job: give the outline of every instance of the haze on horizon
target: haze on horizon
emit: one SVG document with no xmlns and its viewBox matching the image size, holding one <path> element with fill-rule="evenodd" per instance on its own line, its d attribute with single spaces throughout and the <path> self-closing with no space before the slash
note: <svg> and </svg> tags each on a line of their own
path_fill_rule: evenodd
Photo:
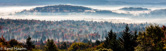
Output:
<svg viewBox="0 0 166 51">
<path fill-rule="evenodd" d="M 25 9 L 28 10 L 32 9 L 36 7 L 42 7 L 50 5 L 64 5 L 62 4 L 67 5 L 65 4 L 69 5 L 82 6 L 91 8 L 95 9 L 104 10 L 109 10 L 116 13 L 130 14 L 137 15 L 144 13 L 149 13 L 154 10 L 166 9 L 166 7 L 164 7 L 166 2 L 165 0 L 157 0 L 159 1 L 153 0 L 34 0 L 36 1 L 32 0 L 0 0 L 0 17 L 6 19 L 28 19 L 45 20 L 51 21 L 60 20 L 80 20 L 97 21 L 109 21 L 117 23 L 125 22 L 126 23 L 145 23 L 147 22 L 152 23 L 156 23 L 165 24 L 164 20 L 165 21 L 166 20 L 165 17 L 159 17 L 152 19 L 154 18 L 147 18 L 131 17 L 127 17 L 123 16 L 125 17 L 112 16 L 114 17 L 110 16 L 103 16 L 103 17 L 92 15 L 88 16 L 90 15 L 82 15 L 78 14 L 74 15 L 65 15 L 49 16 L 45 16 L 33 15 L 25 16 L 27 15 L 23 16 L 25 15 L 18 16 L 12 15 L 10 14 L 16 14 L 14 13 L 19 12 L 25 10 Z M 146 11 L 128 11 L 118 10 L 125 7 L 139 7 L 151 9 L 152 10 Z M 57 19 L 58 18 L 60 19 Z"/>
</svg>

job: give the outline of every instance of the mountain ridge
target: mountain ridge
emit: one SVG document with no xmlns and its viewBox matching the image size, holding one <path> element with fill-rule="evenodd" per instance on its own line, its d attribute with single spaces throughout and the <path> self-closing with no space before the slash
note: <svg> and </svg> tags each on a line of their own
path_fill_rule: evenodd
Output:
<svg viewBox="0 0 166 51">
<path fill-rule="evenodd" d="M 121 16 L 129 16 L 130 14 L 116 13 L 109 10 L 103 10 L 95 9 L 87 7 L 81 6 L 66 5 L 51 5 L 53 6 L 48 6 L 38 7 L 28 10 L 24 10 L 20 12 L 16 13 L 16 15 L 21 15 L 19 14 L 28 15 L 26 14 L 33 15 L 69 15 L 73 14 L 73 15 L 77 14 L 88 15 L 102 15 L 115 16 L 115 15 L 118 16 L 116 15 Z"/>
</svg>

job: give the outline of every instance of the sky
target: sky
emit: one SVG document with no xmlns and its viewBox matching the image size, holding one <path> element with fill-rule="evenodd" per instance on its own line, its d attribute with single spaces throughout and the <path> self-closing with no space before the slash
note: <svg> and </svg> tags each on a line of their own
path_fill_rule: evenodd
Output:
<svg viewBox="0 0 166 51">
<path fill-rule="evenodd" d="M 53 4 L 73 4 L 88 5 L 134 5 L 132 4 L 137 5 L 148 4 L 149 5 L 153 4 L 154 5 L 165 5 L 166 3 L 166 1 L 164 0 L 0 0 L 0 4 L 2 7 L 2 5 L 6 6 L 4 5 L 8 6 L 23 5 L 38 5 Z"/>
</svg>

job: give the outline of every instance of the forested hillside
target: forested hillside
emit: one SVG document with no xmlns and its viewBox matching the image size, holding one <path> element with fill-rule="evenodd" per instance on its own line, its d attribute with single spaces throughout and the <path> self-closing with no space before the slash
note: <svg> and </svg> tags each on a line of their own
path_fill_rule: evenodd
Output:
<svg viewBox="0 0 166 51">
<path fill-rule="evenodd" d="M 119 35 L 123 30 L 124 28 L 125 30 L 126 23 L 118 23 L 106 22 L 102 22 L 86 21 L 75 21 L 71 20 L 59 21 L 47 21 L 31 20 L 18 20 L 4 19 L 0 19 L 0 24 L 2 27 L 3 28 L 0 35 L 3 35 L 6 40 L 15 39 L 19 40 L 20 41 L 25 42 L 26 37 L 31 36 L 33 41 L 37 41 L 41 40 L 46 41 L 46 39 L 53 39 L 57 41 L 59 40 L 60 41 L 78 41 L 77 39 L 79 38 L 81 40 L 85 39 L 85 38 L 94 40 L 101 39 L 99 40 L 104 40 L 105 38 L 106 35 L 107 37 L 107 32 L 112 29 L 115 32 L 120 33 L 116 35 L 121 36 Z M 134 31 L 134 30 L 141 31 L 145 30 L 145 26 L 149 25 L 147 24 L 127 24 L 131 27 L 129 28 Z"/>
<path fill-rule="evenodd" d="M 32 42 L 33 37 L 32 39 L 29 35 L 26 39 L 26 42 L 24 43 L 19 42 L 18 40 L 12 39 L 7 41 L 2 35 L 0 39 L 0 44 L 1 50 L 13 50 L 11 51 L 17 50 L 21 50 L 38 51 L 136 51 L 165 51 L 166 49 L 166 41 L 165 43 L 166 35 L 165 37 L 166 28 L 165 26 L 161 27 L 160 27 L 157 25 L 152 25 L 146 26 L 146 27 L 145 31 L 139 31 L 141 32 L 136 31 L 135 30 L 133 34 L 132 31 L 129 26 L 130 25 L 126 25 L 125 28 L 120 35 L 123 35 L 119 37 L 117 37 L 117 33 L 112 30 L 109 31 L 107 35 L 109 36 L 106 36 L 104 41 L 98 40 L 97 40 L 94 42 L 93 42 L 90 40 L 84 40 L 84 42 L 79 42 L 81 41 L 75 42 L 57 42 L 52 39 L 47 39 L 47 41 L 43 42 L 42 43 L 42 39 L 40 42 Z M 1 29 L 2 31 L 2 26 Z"/>
</svg>

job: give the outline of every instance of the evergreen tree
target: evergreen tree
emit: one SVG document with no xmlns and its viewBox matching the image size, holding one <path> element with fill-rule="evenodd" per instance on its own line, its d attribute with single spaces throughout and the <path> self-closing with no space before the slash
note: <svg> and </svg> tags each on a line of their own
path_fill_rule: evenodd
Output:
<svg viewBox="0 0 166 51">
<path fill-rule="evenodd" d="M 64 41 L 61 45 L 61 49 L 67 49 L 67 43 L 65 42 Z"/>
<path fill-rule="evenodd" d="M 95 45 L 99 45 L 101 42 L 98 40 L 96 40 Z"/>
<path fill-rule="evenodd" d="M 20 44 L 16 41 L 18 40 L 13 39 L 9 41 L 10 46 L 13 47 L 15 47 L 13 46 Z"/>
<path fill-rule="evenodd" d="M 88 45 L 93 46 L 93 45 L 91 38 L 88 42 Z"/>
<path fill-rule="evenodd" d="M 35 45 L 32 43 L 31 38 L 29 35 L 28 38 L 26 40 L 26 46 L 28 50 L 32 50 L 30 49 L 35 48 Z"/>
<path fill-rule="evenodd" d="M 132 40 L 133 44 L 132 42 L 134 48 L 135 47 L 138 45 L 137 40 L 138 35 L 137 34 L 137 30 L 135 30 L 133 37 L 133 42 Z"/>
<path fill-rule="evenodd" d="M 108 49 L 112 49 L 114 51 L 120 51 L 121 50 L 119 44 L 118 40 L 116 38 L 116 32 L 115 34 L 112 30 L 108 33 L 108 37 L 107 35 L 105 42 L 104 40 L 104 44 L 103 47 Z"/>
<path fill-rule="evenodd" d="M 45 48 L 45 51 L 58 51 L 58 49 L 56 45 L 55 45 L 53 40 L 49 40 L 48 38 Z"/>
<path fill-rule="evenodd" d="M 136 34 L 135 35 L 134 37 L 133 33 L 132 35 L 128 26 L 129 25 L 126 25 L 125 30 L 123 32 L 122 37 L 119 38 L 120 42 L 121 49 L 123 49 L 123 51 L 134 51 L 134 46 L 136 45 L 135 42 L 136 38 L 135 40 L 136 36 L 135 38 Z"/>
</svg>

